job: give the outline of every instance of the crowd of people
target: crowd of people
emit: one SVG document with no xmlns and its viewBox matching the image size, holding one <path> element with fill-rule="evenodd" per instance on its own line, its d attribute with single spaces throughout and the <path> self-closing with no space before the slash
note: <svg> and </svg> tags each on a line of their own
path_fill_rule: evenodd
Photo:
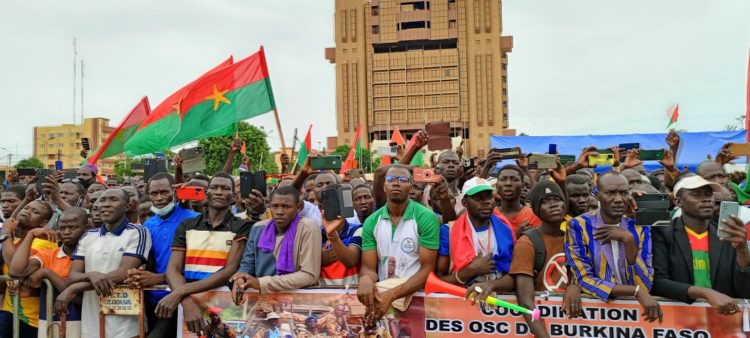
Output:
<svg viewBox="0 0 750 338">
<path fill-rule="evenodd" d="M 668 133 L 660 169 L 647 173 L 635 149 L 622 154 L 615 146 L 612 170 L 595 173 L 587 159 L 598 151 L 595 147 L 584 148 L 575 162 L 544 170 L 531 169 L 527 157 L 514 158 L 512 165 L 497 151 L 482 159 L 465 157 L 461 148 L 440 153 L 431 161 L 442 177 L 434 183 L 415 182 L 411 165 L 397 164 L 377 167 L 371 180 L 345 173 L 311 170 L 311 155 L 297 173 L 288 175 L 266 191 L 240 195 L 240 178 L 230 175 L 236 143 L 230 144 L 230 158 L 223 172 L 183 175 L 179 157 L 175 158 L 176 175 L 160 172 L 148 178 L 135 177 L 126 184 L 109 179 L 100 184 L 94 164 L 81 166 L 76 179 L 64 179 L 60 171 L 39 182 L 11 174 L 0 193 L 2 212 L 2 273 L 14 278 L 1 286 L 0 338 L 12 338 L 13 298 L 19 297 L 20 337 L 46 337 L 48 324 L 66 315 L 66 337 L 99 337 L 99 298 L 109 296 L 119 284 L 143 289 L 168 284 L 168 290 L 147 290 L 145 303 L 148 337 L 174 337 L 177 332 L 177 310 L 180 305 L 187 329 L 204 337 L 236 337 L 238 333 L 219 319 L 220 309 L 208 308 L 192 296 L 223 286 L 231 287 L 233 302 L 241 305 L 250 291 L 262 295 L 315 286 L 353 286 L 366 310 L 361 325 L 371 328 L 390 311 L 408 311 L 411 295 L 423 288 L 430 272 L 444 281 L 467 287 L 467 301 L 475 303 L 494 293 L 515 292 L 520 305 L 533 309 L 536 292 L 549 291 L 564 293 L 563 311 L 572 319 L 580 315 L 582 294 L 606 301 L 633 296 L 642 307 L 643 320 L 655 321 L 663 319 L 657 296 L 689 303 L 702 298 L 721 314 L 732 315 L 740 310 L 735 298 L 750 298 L 750 244 L 745 223 L 736 215 L 719 219 L 720 201 L 747 201 L 743 175 L 734 175 L 732 181 L 723 166 L 735 158 L 727 147 L 697 166 L 695 173 L 675 167 L 681 147 L 678 133 Z M 636 199 L 646 194 L 668 194 L 672 221 L 663 226 L 635 223 Z M 327 220 L 320 205 L 323 190 L 343 187 L 351 188 L 355 216 Z M 299 318 L 310 336 L 327 333 L 345 337 L 353 335 L 346 322 L 312 317 Z M 106 337 L 136 337 L 140 329 L 137 316 L 108 315 L 105 324 Z M 278 337 L 279 311 L 256 307 L 264 324 L 243 334 L 248 337 Z M 398 163 L 407 163 L 426 145 L 428 135 L 421 130 L 398 156 Z M 205 200 L 178 201 L 174 192 L 179 185 L 205 188 Z M 56 290 L 53 314 L 47 314 L 40 288 L 46 278 Z M 543 321 L 526 319 L 534 336 L 548 337 Z"/>
</svg>

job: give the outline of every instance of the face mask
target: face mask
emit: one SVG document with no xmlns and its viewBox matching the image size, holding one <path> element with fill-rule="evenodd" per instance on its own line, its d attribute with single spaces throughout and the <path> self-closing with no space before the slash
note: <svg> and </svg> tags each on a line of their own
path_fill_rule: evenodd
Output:
<svg viewBox="0 0 750 338">
<path fill-rule="evenodd" d="M 173 210 L 175 206 L 174 202 L 171 202 L 162 208 L 158 208 L 154 206 L 151 206 L 151 211 L 156 215 L 162 216 L 166 215 Z"/>
</svg>

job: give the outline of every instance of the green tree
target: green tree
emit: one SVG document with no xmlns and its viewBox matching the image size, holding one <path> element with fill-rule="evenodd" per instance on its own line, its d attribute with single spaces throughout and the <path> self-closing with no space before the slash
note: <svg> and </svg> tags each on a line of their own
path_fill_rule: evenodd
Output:
<svg viewBox="0 0 750 338">
<path fill-rule="evenodd" d="M 361 148 L 361 162 L 359 158 L 355 159 L 359 162 L 359 167 L 365 169 L 366 172 L 371 172 L 378 167 L 376 166 L 372 167 L 372 155 L 369 149 Z M 344 144 L 345 145 L 340 145 L 329 155 L 340 155 L 343 162 L 345 160 L 350 150 L 350 145 Z"/>
<path fill-rule="evenodd" d="M 25 159 L 21 160 L 16 164 L 16 168 L 45 168 L 45 167 L 44 163 L 37 158 L 35 157 L 30 157 Z"/>
<path fill-rule="evenodd" d="M 260 129 L 248 123 L 241 121 L 238 126 L 240 139 L 246 143 L 247 152 L 252 170 L 258 170 L 262 169 L 269 173 L 278 173 L 279 169 L 275 162 L 266 139 L 267 135 Z M 206 170 L 208 174 L 213 174 L 222 170 L 226 162 L 234 135 L 229 135 L 202 139 L 198 143 L 204 150 L 204 154 L 206 161 Z M 242 162 L 242 154 L 234 154 L 233 171 L 237 169 Z"/>
</svg>

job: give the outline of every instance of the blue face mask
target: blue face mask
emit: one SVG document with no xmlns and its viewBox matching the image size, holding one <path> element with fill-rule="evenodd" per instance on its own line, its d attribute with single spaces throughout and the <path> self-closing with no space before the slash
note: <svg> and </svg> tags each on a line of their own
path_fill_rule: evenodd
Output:
<svg viewBox="0 0 750 338">
<path fill-rule="evenodd" d="M 175 205 L 173 201 L 172 201 L 162 208 L 158 208 L 154 206 L 151 206 L 151 211 L 156 215 L 160 216 L 164 216 L 168 214 L 174 209 Z"/>
</svg>

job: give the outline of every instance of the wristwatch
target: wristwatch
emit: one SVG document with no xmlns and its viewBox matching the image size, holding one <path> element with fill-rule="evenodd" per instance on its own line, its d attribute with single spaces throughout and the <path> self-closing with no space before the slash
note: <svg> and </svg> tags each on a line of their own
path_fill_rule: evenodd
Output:
<svg viewBox="0 0 750 338">
<path fill-rule="evenodd" d="M 0 243 L 4 242 L 7 238 L 11 237 L 11 234 L 6 232 L 0 232 Z"/>
</svg>

